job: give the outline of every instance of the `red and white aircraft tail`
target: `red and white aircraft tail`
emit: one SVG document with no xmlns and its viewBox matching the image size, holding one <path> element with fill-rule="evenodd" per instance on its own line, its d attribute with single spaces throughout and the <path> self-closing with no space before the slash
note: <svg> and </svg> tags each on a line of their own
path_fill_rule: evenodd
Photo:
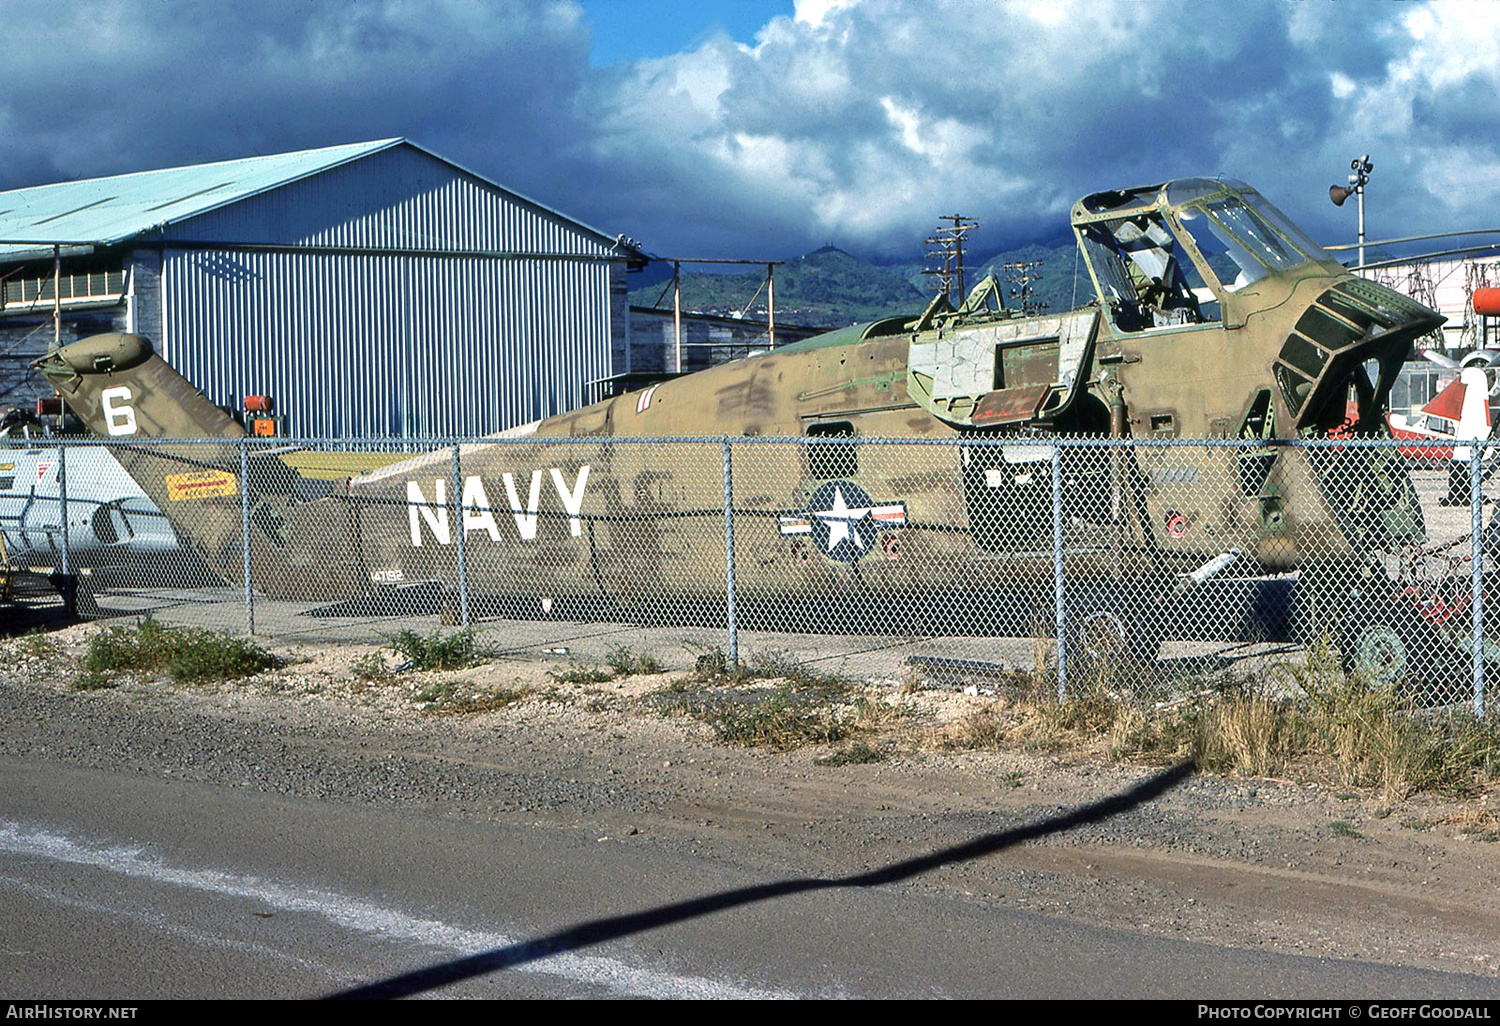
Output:
<svg viewBox="0 0 1500 1026">
<path fill-rule="evenodd" d="M 1489 403 L 1490 380 L 1486 365 L 1471 364 L 1460 368 L 1458 377 L 1418 411 L 1410 415 L 1392 413 L 1387 417 L 1394 437 L 1404 442 L 1417 443 L 1400 446 L 1406 458 L 1438 461 L 1454 459 L 1467 463 L 1471 456 L 1471 447 L 1462 443 L 1480 441 L 1490 437 L 1493 427 Z M 1431 359 L 1433 354 L 1423 353 Z"/>
</svg>

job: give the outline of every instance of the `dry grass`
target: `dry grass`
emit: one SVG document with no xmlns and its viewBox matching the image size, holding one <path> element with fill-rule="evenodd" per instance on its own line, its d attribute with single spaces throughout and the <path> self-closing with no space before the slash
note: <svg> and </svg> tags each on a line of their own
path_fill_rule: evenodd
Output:
<svg viewBox="0 0 1500 1026">
<path fill-rule="evenodd" d="M 989 702 L 972 709 L 954 722 L 941 729 L 937 735 L 938 743 L 943 747 L 966 750 L 1000 749 L 1005 747 L 1013 721 L 1008 705 L 1003 700 Z"/>
<path fill-rule="evenodd" d="M 1430 829 L 1441 828 L 1454 830 L 1457 834 L 1469 837 L 1475 840 L 1490 842 L 1500 841 L 1500 817 L 1487 808 L 1461 810 L 1457 813 L 1428 819 L 1414 819 L 1406 821 L 1402 824 L 1412 829 Z"/>
<path fill-rule="evenodd" d="M 1202 709 L 1195 733 L 1195 757 L 1200 767 L 1209 771 L 1238 776 L 1282 777 L 1307 748 L 1309 726 L 1298 714 L 1295 706 L 1254 693 L 1243 693 L 1224 697 Z"/>
<path fill-rule="evenodd" d="M 1135 675 L 1130 666 L 1097 663 L 1074 677 L 1068 697 L 1060 701 L 1046 676 L 1034 677 L 1031 685 L 976 707 L 934 732 L 934 744 L 949 749 L 1008 749 L 1064 753 L 1157 764 L 1191 758 L 1206 772 L 1249 777 L 1297 777 L 1376 792 L 1390 804 L 1424 791 L 1466 797 L 1500 777 L 1500 725 L 1460 712 L 1437 715 L 1414 708 L 1410 701 L 1345 674 L 1329 645 L 1316 645 L 1303 660 L 1281 667 L 1275 694 L 1258 689 L 1247 681 L 1177 681 L 1187 696 L 1166 704 L 1143 699 L 1154 683 Z"/>
</svg>

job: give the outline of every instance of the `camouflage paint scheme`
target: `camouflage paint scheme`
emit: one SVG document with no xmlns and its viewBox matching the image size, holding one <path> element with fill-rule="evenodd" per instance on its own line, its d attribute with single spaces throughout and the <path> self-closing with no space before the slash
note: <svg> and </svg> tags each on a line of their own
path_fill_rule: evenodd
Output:
<svg viewBox="0 0 1500 1026">
<path fill-rule="evenodd" d="M 863 588 L 894 593 L 1051 580 L 1050 447 L 1004 446 L 1007 439 L 1062 436 L 1289 439 L 1383 435 L 1387 394 L 1412 341 L 1443 322 L 1438 313 L 1344 270 L 1249 187 L 1229 180 L 1189 179 L 1089 196 L 1074 205 L 1071 222 L 1095 298 L 1074 312 L 1027 317 L 1002 307 L 998 282 L 986 278 L 957 310 L 940 296 L 921 317 L 854 326 L 628 394 L 511 433 L 524 439 L 464 446 L 458 496 L 450 447 L 326 486 L 300 478 L 272 456 L 251 456 L 252 583 L 269 596 L 336 600 L 394 584 L 457 580 L 460 523 L 471 593 L 594 594 L 631 604 L 724 594 L 723 473 L 719 444 L 607 447 L 597 438 L 827 438 L 794 447 L 735 447 L 734 481 L 739 591 L 769 601 L 818 599 L 856 572 Z M 1301 448 L 1269 446 L 1255 450 L 1175 448 L 1149 462 L 1130 452 L 1063 450 L 1071 560 L 1105 577 L 1158 586 L 1238 546 L 1242 573 L 1294 570 L 1315 561 L 1346 573 L 1375 551 L 1424 540 L 1423 518 L 1405 467 L 1370 448 L 1316 460 Z M 107 437 L 238 439 L 244 430 L 172 370 L 140 337 L 107 334 L 66 346 L 36 364 L 90 429 Z M 243 577 L 238 452 L 209 443 L 162 452 L 133 447 L 116 453 L 127 470 L 229 581 Z M 869 438 L 966 439 L 971 445 L 882 449 L 838 445 L 846 434 Z M 1326 488 L 1356 486 L 1332 503 Z"/>
</svg>

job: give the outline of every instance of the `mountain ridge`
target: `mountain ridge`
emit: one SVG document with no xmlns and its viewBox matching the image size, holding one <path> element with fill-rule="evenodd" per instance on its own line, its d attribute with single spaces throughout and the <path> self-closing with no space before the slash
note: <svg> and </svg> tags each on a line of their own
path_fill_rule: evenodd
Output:
<svg viewBox="0 0 1500 1026">
<path fill-rule="evenodd" d="M 830 244 L 781 262 L 773 270 L 777 322 L 828 329 L 893 316 L 918 316 L 931 299 L 936 283 L 921 261 L 882 265 L 873 263 Z M 1003 281 L 1008 307 L 1019 308 L 1015 285 L 1006 282 L 1006 263 L 1035 262 L 1029 309 L 1063 311 L 1093 295 L 1086 277 L 1075 283 L 1075 247 L 1035 244 L 987 256 L 971 256 L 964 287 L 971 288 L 991 271 Z M 765 271 L 757 269 L 730 273 L 683 270 L 681 277 L 683 310 L 720 316 L 765 319 L 767 303 Z M 671 309 L 670 279 L 658 278 L 654 283 L 630 290 L 631 305 Z"/>
</svg>

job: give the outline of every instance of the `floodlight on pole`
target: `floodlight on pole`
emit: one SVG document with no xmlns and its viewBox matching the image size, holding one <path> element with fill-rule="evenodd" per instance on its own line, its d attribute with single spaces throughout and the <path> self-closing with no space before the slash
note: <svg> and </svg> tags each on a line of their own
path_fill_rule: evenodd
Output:
<svg viewBox="0 0 1500 1026">
<path fill-rule="evenodd" d="M 1358 265 L 1362 268 L 1365 264 L 1365 208 L 1364 201 L 1365 187 L 1373 170 L 1373 165 L 1368 154 L 1363 154 L 1350 162 L 1351 173 L 1347 176 L 1348 186 L 1332 185 L 1329 189 L 1330 200 L 1337 206 L 1342 206 L 1351 194 L 1357 197 L 1358 212 Z"/>
</svg>

